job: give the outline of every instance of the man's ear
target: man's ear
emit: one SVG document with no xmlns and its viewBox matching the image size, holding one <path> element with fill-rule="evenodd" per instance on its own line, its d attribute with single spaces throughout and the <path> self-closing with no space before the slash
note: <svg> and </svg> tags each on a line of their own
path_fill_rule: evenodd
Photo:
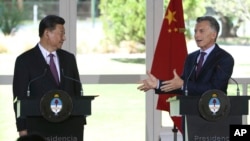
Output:
<svg viewBox="0 0 250 141">
<path fill-rule="evenodd" d="M 47 29 L 45 29 L 44 33 L 44 37 L 49 38 L 50 31 Z"/>
<path fill-rule="evenodd" d="M 218 33 L 214 32 L 213 33 L 212 35 L 214 36 L 212 36 L 214 40 L 216 40 Z"/>
</svg>

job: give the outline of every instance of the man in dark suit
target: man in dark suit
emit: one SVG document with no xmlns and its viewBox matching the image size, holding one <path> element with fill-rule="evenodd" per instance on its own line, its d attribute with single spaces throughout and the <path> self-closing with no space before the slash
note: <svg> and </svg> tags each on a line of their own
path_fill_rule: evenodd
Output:
<svg viewBox="0 0 250 141">
<path fill-rule="evenodd" d="M 147 71 L 149 77 L 141 81 L 141 85 L 137 88 L 143 91 L 147 91 L 150 89 L 155 89 L 157 93 L 173 93 L 177 92 L 183 94 L 185 89 L 187 88 L 190 95 L 202 95 L 206 91 L 212 89 L 217 89 L 221 90 L 227 94 L 227 90 L 228 82 L 231 76 L 233 71 L 234 61 L 233 57 L 227 52 L 219 47 L 216 41 L 218 35 L 219 29 L 219 25 L 217 21 L 213 17 L 209 16 L 206 16 L 197 18 L 197 23 L 195 27 L 195 35 L 194 35 L 197 45 L 200 49 L 188 55 L 185 62 L 183 73 L 181 77 L 177 74 L 175 70 L 173 70 L 174 78 L 170 80 L 159 80 Z M 204 60 L 199 74 L 197 74 L 197 68 L 198 62 L 200 58 L 200 52 L 205 52 Z"/>
<path fill-rule="evenodd" d="M 206 16 L 202 17 L 198 17 L 196 21 L 197 22 L 195 28 L 194 33 L 195 33 L 194 37 L 197 45 L 201 49 L 189 54 L 186 59 L 183 72 L 181 78 L 173 69 L 174 78 L 170 80 L 159 80 L 154 76 L 151 73 L 147 72 L 148 78 L 140 81 L 141 85 L 137 88 L 142 91 L 147 91 L 151 89 L 155 89 L 155 94 L 168 93 L 177 93 L 185 95 L 201 96 L 205 92 L 208 90 L 215 89 L 221 90 L 225 93 L 227 93 L 228 82 L 232 74 L 234 65 L 234 60 L 232 56 L 227 52 L 219 47 L 216 41 L 219 31 L 219 25 L 216 19 L 210 16 Z M 202 63 L 199 63 L 201 56 L 201 52 L 205 52 L 204 58 Z M 199 64 L 202 66 L 199 72 L 198 68 Z M 188 90 L 188 94 L 185 93 L 185 90 Z"/>
<path fill-rule="evenodd" d="M 77 65 L 75 57 L 73 54 L 61 49 L 62 45 L 65 40 L 65 31 L 64 26 L 65 20 L 59 16 L 53 15 L 49 15 L 42 19 L 39 25 L 39 34 L 40 40 L 38 44 L 33 48 L 23 53 L 16 58 L 14 73 L 13 84 L 13 89 L 14 99 L 20 100 L 30 98 L 36 99 L 40 99 L 45 93 L 51 90 L 55 90 L 59 89 L 65 91 L 72 96 L 80 96 L 81 87 Z M 15 101 L 14 105 L 14 109 L 16 114 L 16 126 L 20 136 L 26 135 L 28 134 L 26 124 L 26 120 L 22 118 L 18 117 L 17 105 Z M 53 74 L 49 66 L 53 58 L 54 63 L 56 67 L 55 72 L 56 78 L 54 78 Z M 78 81 L 73 81 L 67 78 L 69 77 Z M 27 89 L 31 90 L 29 94 L 27 94 Z M 54 54 L 53 55 L 52 59 L 50 59 L 50 54 Z M 79 81 L 79 83 L 76 82 Z"/>
</svg>

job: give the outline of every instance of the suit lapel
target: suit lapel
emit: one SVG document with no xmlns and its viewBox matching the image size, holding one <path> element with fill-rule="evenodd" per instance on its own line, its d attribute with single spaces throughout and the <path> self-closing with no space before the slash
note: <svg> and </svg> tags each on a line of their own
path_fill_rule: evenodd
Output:
<svg viewBox="0 0 250 141">
<path fill-rule="evenodd" d="M 48 65 L 46 62 L 46 61 L 43 56 L 38 46 L 38 44 L 34 49 L 34 53 L 35 51 L 33 59 L 34 58 L 33 60 L 37 62 L 37 64 L 41 64 L 38 66 L 41 66 L 43 69 L 49 66 Z"/>
<path fill-rule="evenodd" d="M 65 68 L 65 61 L 62 59 L 64 59 L 63 55 L 60 50 L 61 49 L 57 50 L 58 59 L 59 63 L 60 78 L 60 86 L 63 86 L 64 82 L 64 75 L 63 77 L 64 74 L 65 73 L 61 71 Z"/>
<path fill-rule="evenodd" d="M 202 68 L 201 69 L 200 74 L 198 75 L 203 75 L 203 71 L 204 72 L 212 66 L 217 64 L 217 62 L 219 59 L 218 60 L 219 55 L 218 54 L 220 49 L 216 43 L 215 47 L 209 55 L 206 60 Z"/>
<path fill-rule="evenodd" d="M 33 60 L 37 61 L 37 64 L 42 64 L 38 66 L 41 66 L 41 69 L 47 68 L 48 72 L 47 70 L 48 78 L 49 79 L 51 79 L 49 80 L 55 83 L 55 86 L 57 86 L 57 84 L 53 76 L 51 71 L 50 70 L 49 66 L 46 61 L 43 55 L 42 54 L 41 50 L 39 49 L 38 45 L 34 48 L 35 52 L 35 57 L 33 58 L 37 58 Z"/>
</svg>

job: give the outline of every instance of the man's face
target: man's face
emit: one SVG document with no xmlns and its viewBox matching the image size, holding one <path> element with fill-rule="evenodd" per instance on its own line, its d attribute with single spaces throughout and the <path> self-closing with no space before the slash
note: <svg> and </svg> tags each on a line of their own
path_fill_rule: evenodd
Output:
<svg viewBox="0 0 250 141">
<path fill-rule="evenodd" d="M 212 46 L 215 42 L 216 37 L 217 33 L 211 28 L 209 22 L 207 21 L 204 21 L 197 23 L 195 27 L 195 34 L 194 36 L 197 46 L 204 50 Z"/>
<path fill-rule="evenodd" d="M 50 49 L 56 51 L 54 50 L 61 49 L 62 46 L 64 41 L 65 41 L 66 37 L 65 39 L 65 30 L 63 25 L 59 24 L 57 24 L 55 29 L 47 32 L 48 34 L 47 33 L 48 37 L 47 44 L 49 45 Z"/>
</svg>

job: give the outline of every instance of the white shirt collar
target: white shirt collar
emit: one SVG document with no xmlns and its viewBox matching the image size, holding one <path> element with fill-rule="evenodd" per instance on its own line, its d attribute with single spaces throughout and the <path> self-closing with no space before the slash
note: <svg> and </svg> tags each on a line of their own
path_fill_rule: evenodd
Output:
<svg viewBox="0 0 250 141">
<path fill-rule="evenodd" d="M 43 47 L 40 43 L 38 43 L 39 49 L 40 49 L 42 53 L 45 58 L 48 57 L 49 54 L 51 53 L 55 55 L 56 58 L 57 56 L 56 51 L 50 52 Z"/>
<path fill-rule="evenodd" d="M 215 47 L 215 43 L 214 45 L 210 47 L 206 50 L 204 51 L 200 50 L 200 52 L 206 52 L 206 56 L 208 56 L 212 51 Z"/>
<path fill-rule="evenodd" d="M 47 63 L 49 64 L 49 59 L 48 54 L 49 56 L 50 52 L 43 47 L 39 42 L 38 45 L 38 46 L 41 51 L 42 54 Z M 56 57 L 57 58 L 57 54 L 56 51 L 55 51 L 51 52 L 53 55 L 54 53 L 55 59 Z M 57 60 L 57 59 L 56 59 L 56 60 Z"/>
</svg>

